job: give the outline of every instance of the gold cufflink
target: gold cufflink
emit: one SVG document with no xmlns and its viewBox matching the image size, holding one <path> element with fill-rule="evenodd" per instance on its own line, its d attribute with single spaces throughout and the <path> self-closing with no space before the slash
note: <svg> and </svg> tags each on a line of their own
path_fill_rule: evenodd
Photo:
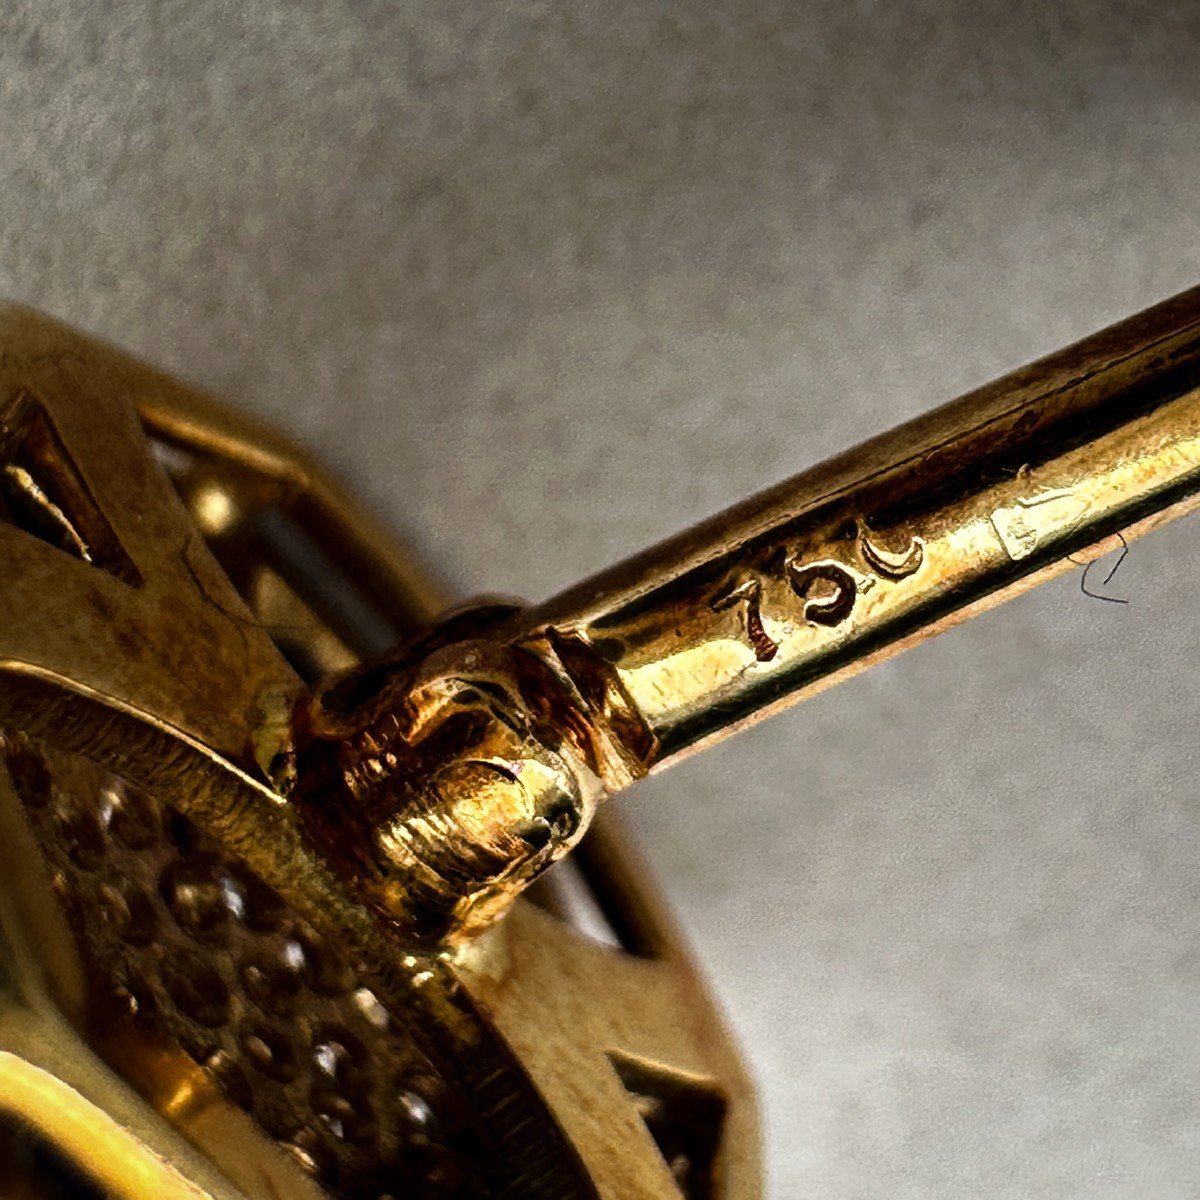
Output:
<svg viewBox="0 0 1200 1200">
<path fill-rule="evenodd" d="M 650 772 L 1194 506 L 1200 479 L 1200 293 L 1188 293 L 817 467 L 551 601 L 528 607 L 488 602 L 449 610 L 396 544 L 292 444 L 145 365 L 24 309 L 0 314 L 0 1192 L 4 1195 L 376 1200 L 752 1200 L 762 1192 L 753 1090 L 686 951 L 604 801 Z"/>
</svg>

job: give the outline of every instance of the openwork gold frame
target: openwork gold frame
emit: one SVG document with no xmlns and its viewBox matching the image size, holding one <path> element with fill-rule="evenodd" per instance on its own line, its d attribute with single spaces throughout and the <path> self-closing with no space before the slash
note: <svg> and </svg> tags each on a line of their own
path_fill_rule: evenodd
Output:
<svg viewBox="0 0 1200 1200">
<path fill-rule="evenodd" d="M 1196 506 L 1200 491 L 1200 292 L 1189 292 L 799 476 L 535 608 L 482 602 L 452 613 L 404 556 L 312 463 L 288 444 L 149 368 L 21 309 L 0 315 L 0 819 L 7 884 L 0 898 L 0 1106 L 120 1196 L 498 1197 L 507 1200 L 747 1200 L 761 1193 L 752 1090 L 684 951 L 602 805 L 616 792 L 702 746 Z"/>
<path fill-rule="evenodd" d="M 601 822 L 578 869 L 583 885 L 620 945 L 606 945 L 579 931 L 551 894 L 520 904 L 507 920 L 458 953 L 413 949 L 313 847 L 268 781 L 303 683 L 281 648 L 317 672 L 348 668 L 364 653 L 362 626 L 383 625 L 387 639 L 412 639 L 430 626 L 442 600 L 393 542 L 292 444 L 151 369 L 28 311 L 9 309 L 0 316 L 0 407 L 8 402 L 8 462 L 27 462 L 30 481 L 78 535 L 78 545 L 0 522 L 0 726 L 54 756 L 80 757 L 170 804 L 353 958 L 372 994 L 411 1029 L 424 1052 L 473 1108 L 481 1139 L 475 1166 L 486 1194 L 516 1197 L 708 1197 L 749 1198 L 760 1194 L 755 1107 L 744 1073 L 669 921 L 611 822 Z M 219 1074 L 130 1025 L 104 1028 L 100 995 L 123 981 L 98 977 L 65 917 L 53 846 L 39 845 L 10 779 L 0 770 L 8 874 L 0 902 L 0 1109 L 54 1143 L 100 1185 L 122 1198 L 320 1196 L 303 1142 L 268 1136 L 222 1093 Z M 266 515 L 300 530 L 323 578 L 270 557 L 259 534 Z M 329 575 L 339 576 L 357 617 L 328 618 Z M 675 1143 L 687 1146 L 693 1159 L 664 1158 Z"/>
</svg>

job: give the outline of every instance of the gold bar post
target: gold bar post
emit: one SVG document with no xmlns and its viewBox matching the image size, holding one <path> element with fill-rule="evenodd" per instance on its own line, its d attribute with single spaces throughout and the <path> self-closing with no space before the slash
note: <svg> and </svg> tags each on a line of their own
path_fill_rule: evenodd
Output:
<svg viewBox="0 0 1200 1200">
<path fill-rule="evenodd" d="M 551 600 L 463 634 L 461 624 L 418 661 L 332 683 L 317 697 L 300 757 L 301 796 L 310 795 L 316 830 L 388 911 L 423 938 L 463 937 L 502 911 L 530 878 L 577 842 L 600 800 L 655 769 L 833 683 L 1194 507 L 1200 490 L 1200 288 L 1149 310 L 810 470 Z"/>
<path fill-rule="evenodd" d="M 1194 507 L 1200 482 L 1200 293 L 1197 288 L 828 461 L 567 592 L 527 614 L 527 639 L 548 648 L 567 637 L 587 646 L 612 674 L 656 745 L 645 767 L 657 768 L 1035 585 Z"/>
</svg>

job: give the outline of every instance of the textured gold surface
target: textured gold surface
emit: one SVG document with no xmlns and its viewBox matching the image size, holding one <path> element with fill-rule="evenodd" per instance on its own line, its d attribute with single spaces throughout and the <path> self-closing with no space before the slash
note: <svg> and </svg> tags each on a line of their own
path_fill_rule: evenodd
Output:
<svg viewBox="0 0 1200 1200">
<path fill-rule="evenodd" d="M 432 621 L 430 593 L 377 531 L 301 455 L 152 371 L 21 310 L 5 313 L 0 378 L 10 472 L 0 513 L 0 726 L 4 726 L 3 812 L 23 846 L 12 841 L 5 930 L 37 929 L 19 963 L 46 985 L 1 1010 L 7 1108 L 95 1182 L 117 1195 L 420 1197 L 753 1197 L 760 1191 L 753 1099 L 712 1008 L 636 873 L 602 836 L 580 875 L 619 945 L 597 946 L 567 920 L 522 907 L 515 921 L 462 957 L 415 948 L 308 835 L 280 789 L 290 786 L 291 708 L 310 678 L 352 665 L 371 645 L 410 642 Z"/>
<path fill-rule="evenodd" d="M 1180 297 L 802 476 L 535 610 L 485 603 L 434 621 L 431 600 L 371 526 L 304 460 L 157 374 L 27 313 L 8 314 L 0 370 L 0 726 L 4 731 L 0 797 L 12 883 L 3 897 L 7 1001 L 0 1009 L 0 1068 L 5 1108 L 116 1195 L 450 1197 L 748 1200 L 760 1191 L 753 1102 L 741 1070 L 671 928 L 610 827 L 579 844 L 601 801 L 655 768 L 1194 505 L 1200 481 L 1200 291 Z M 578 844 L 576 875 L 552 875 L 534 905 L 519 893 Z M 573 877 L 601 937 L 587 936 L 563 890 Z"/>
<path fill-rule="evenodd" d="M 496 917 L 533 877 L 577 843 L 598 803 L 639 777 L 1194 507 L 1200 482 L 1200 292 L 1193 290 L 801 475 L 535 609 L 490 616 L 490 624 L 465 634 L 449 629 L 427 649 L 340 678 L 315 697 L 310 724 L 330 727 L 334 750 L 311 760 L 302 720 L 298 807 L 355 832 L 348 852 L 326 838 L 347 877 L 368 880 L 367 898 L 423 943 L 463 939 Z M 540 823 L 545 835 L 536 841 L 525 832 Z"/>
</svg>

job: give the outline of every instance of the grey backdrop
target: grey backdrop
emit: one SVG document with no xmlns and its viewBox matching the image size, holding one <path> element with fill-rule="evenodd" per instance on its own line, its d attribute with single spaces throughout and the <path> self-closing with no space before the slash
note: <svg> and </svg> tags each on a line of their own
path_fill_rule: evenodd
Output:
<svg viewBox="0 0 1200 1200">
<path fill-rule="evenodd" d="M 486 588 L 538 597 L 761 486 L 1200 278 L 1200 8 L 1156 3 L 919 3 L 633 0 L 610 3 L 125 2 L 23 3 L 0 3 L 0 290 L 110 338 L 289 428 L 314 447 L 463 594 Z M 1085 600 L 1071 575 L 643 786 L 625 804 L 745 1044 L 763 1090 L 772 1197 L 1192 1197 L 1200 1194 L 1200 931 L 1195 760 L 1197 523 L 1193 518 L 1136 545 L 1113 586 L 1128 608 Z"/>
</svg>

